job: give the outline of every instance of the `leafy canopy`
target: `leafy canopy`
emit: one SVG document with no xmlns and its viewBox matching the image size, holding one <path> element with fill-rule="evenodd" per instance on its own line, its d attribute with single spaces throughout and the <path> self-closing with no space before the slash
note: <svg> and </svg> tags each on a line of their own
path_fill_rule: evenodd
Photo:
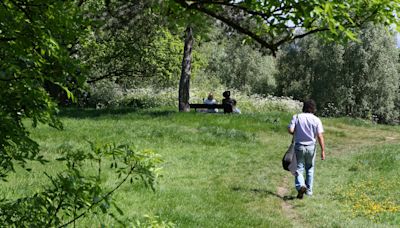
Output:
<svg viewBox="0 0 400 228">
<path fill-rule="evenodd" d="M 337 40 L 343 38 L 357 39 L 355 33 L 358 28 L 367 22 L 373 22 L 382 24 L 386 26 L 398 26 L 400 22 L 396 18 L 400 10 L 399 0 L 330 0 L 311 0 L 307 1 L 289 0 L 275 0 L 271 1 L 263 0 L 193 0 L 189 1 L 183 0 L 171 0 L 186 9 L 198 11 L 223 22 L 238 31 L 248 36 L 269 50 L 274 56 L 280 45 L 298 39 L 311 34 L 329 31 L 326 35 Z"/>
<path fill-rule="evenodd" d="M 0 178 L 5 178 L 10 171 L 14 171 L 14 163 L 17 162 L 23 166 L 26 160 L 38 160 L 43 162 L 43 158 L 38 155 L 38 145 L 30 139 L 22 121 L 24 119 L 32 119 L 34 127 L 38 122 L 45 123 L 57 128 L 62 128 L 61 122 L 55 116 L 57 109 L 56 105 L 46 90 L 47 86 L 56 86 L 65 90 L 71 99 L 72 95 L 67 88 L 78 87 L 83 83 L 84 78 L 78 74 L 80 68 L 78 62 L 71 56 L 78 39 L 84 30 L 85 21 L 79 9 L 74 1 L 48 0 L 31 0 L 27 1 L 13 0 L 5 0 L 0 2 L 0 95 L 1 99 L 0 106 Z"/>
</svg>

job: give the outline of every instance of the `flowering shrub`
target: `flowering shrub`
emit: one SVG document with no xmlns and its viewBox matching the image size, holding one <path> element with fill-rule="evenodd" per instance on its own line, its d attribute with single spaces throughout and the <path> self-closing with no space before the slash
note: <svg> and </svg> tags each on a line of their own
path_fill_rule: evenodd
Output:
<svg viewBox="0 0 400 228">
<path fill-rule="evenodd" d="M 343 115 L 343 114 L 340 110 L 335 103 L 329 102 L 327 103 L 326 103 L 321 112 L 321 116 L 328 117 L 338 117 Z"/>
<path fill-rule="evenodd" d="M 158 89 L 149 87 L 145 88 L 131 89 L 123 91 L 118 85 L 107 83 L 92 87 L 92 91 L 89 98 L 89 103 L 92 107 L 103 108 L 128 107 L 139 108 L 141 109 L 166 106 L 171 107 L 178 107 L 178 88 Z M 199 87 L 191 88 L 191 94 L 190 103 L 202 103 L 211 91 L 218 103 L 221 103 L 223 98 L 222 93 L 226 90 L 231 90 L 231 98 L 236 99 L 238 103 L 237 106 L 245 113 L 269 112 L 274 111 L 293 112 L 297 112 L 301 110 L 302 103 L 287 97 L 280 97 L 268 96 L 264 97 L 256 94 L 248 95 L 237 90 L 223 88 L 222 86 L 214 87 Z"/>
<path fill-rule="evenodd" d="M 130 107 L 143 109 L 144 108 L 149 108 L 165 106 L 178 106 L 178 94 L 177 89 L 171 88 L 159 90 L 152 88 L 140 88 L 138 89 L 130 89 L 125 93 L 120 106 L 125 107 Z"/>
<path fill-rule="evenodd" d="M 90 86 L 89 94 L 90 94 L 88 98 L 87 99 L 87 103 L 90 107 L 103 108 L 107 108 L 116 107 L 120 106 L 120 102 L 123 98 L 124 94 L 122 88 L 117 84 L 107 81 L 102 81 L 97 83 Z"/>
<path fill-rule="evenodd" d="M 106 108 L 115 108 L 126 107 L 137 108 L 141 109 L 148 108 L 164 106 L 177 106 L 178 102 L 177 94 L 177 90 L 172 88 L 168 89 L 164 89 L 160 90 L 152 88 L 145 88 L 133 89 L 125 90 L 116 84 L 112 83 L 100 83 L 92 86 L 90 91 L 90 95 L 87 102 L 90 107 L 95 107 L 99 109 Z"/>
</svg>

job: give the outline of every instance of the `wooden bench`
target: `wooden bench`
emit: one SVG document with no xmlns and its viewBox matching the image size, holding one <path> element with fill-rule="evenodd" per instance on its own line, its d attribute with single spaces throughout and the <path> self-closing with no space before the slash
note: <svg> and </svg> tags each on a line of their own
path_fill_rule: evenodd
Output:
<svg viewBox="0 0 400 228">
<path fill-rule="evenodd" d="M 194 108 L 196 112 L 198 108 L 205 109 L 224 109 L 224 113 L 231 113 L 232 111 L 232 105 L 228 104 L 189 104 L 190 108 Z"/>
</svg>

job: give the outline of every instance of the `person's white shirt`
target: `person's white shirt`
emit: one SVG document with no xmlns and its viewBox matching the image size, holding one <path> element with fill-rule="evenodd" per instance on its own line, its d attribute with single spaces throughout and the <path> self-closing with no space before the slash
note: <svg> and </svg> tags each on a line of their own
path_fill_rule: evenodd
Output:
<svg viewBox="0 0 400 228">
<path fill-rule="evenodd" d="M 207 99 L 204 100 L 204 104 L 216 104 L 217 103 L 215 99 L 211 99 L 211 100 L 207 98 Z M 208 109 L 208 112 L 218 112 L 218 109 Z"/>
<path fill-rule="evenodd" d="M 311 113 L 299 113 L 301 114 L 294 115 L 288 127 L 289 128 L 294 130 L 296 144 L 297 143 L 304 145 L 311 145 L 316 143 L 316 139 L 317 135 L 324 132 L 324 131 L 321 120 L 313 114 Z"/>
</svg>

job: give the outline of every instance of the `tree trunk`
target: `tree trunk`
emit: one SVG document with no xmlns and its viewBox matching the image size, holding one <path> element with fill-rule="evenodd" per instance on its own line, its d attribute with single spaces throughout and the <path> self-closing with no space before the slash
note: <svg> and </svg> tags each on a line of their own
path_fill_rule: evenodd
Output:
<svg viewBox="0 0 400 228">
<path fill-rule="evenodd" d="M 186 37 L 184 47 L 184 54 L 182 62 L 182 68 L 180 81 L 179 86 L 179 111 L 182 112 L 190 112 L 189 101 L 190 95 L 189 97 L 190 82 L 191 68 L 192 52 L 192 48 L 194 41 L 192 33 L 192 28 L 188 26 L 186 30 Z"/>
</svg>

